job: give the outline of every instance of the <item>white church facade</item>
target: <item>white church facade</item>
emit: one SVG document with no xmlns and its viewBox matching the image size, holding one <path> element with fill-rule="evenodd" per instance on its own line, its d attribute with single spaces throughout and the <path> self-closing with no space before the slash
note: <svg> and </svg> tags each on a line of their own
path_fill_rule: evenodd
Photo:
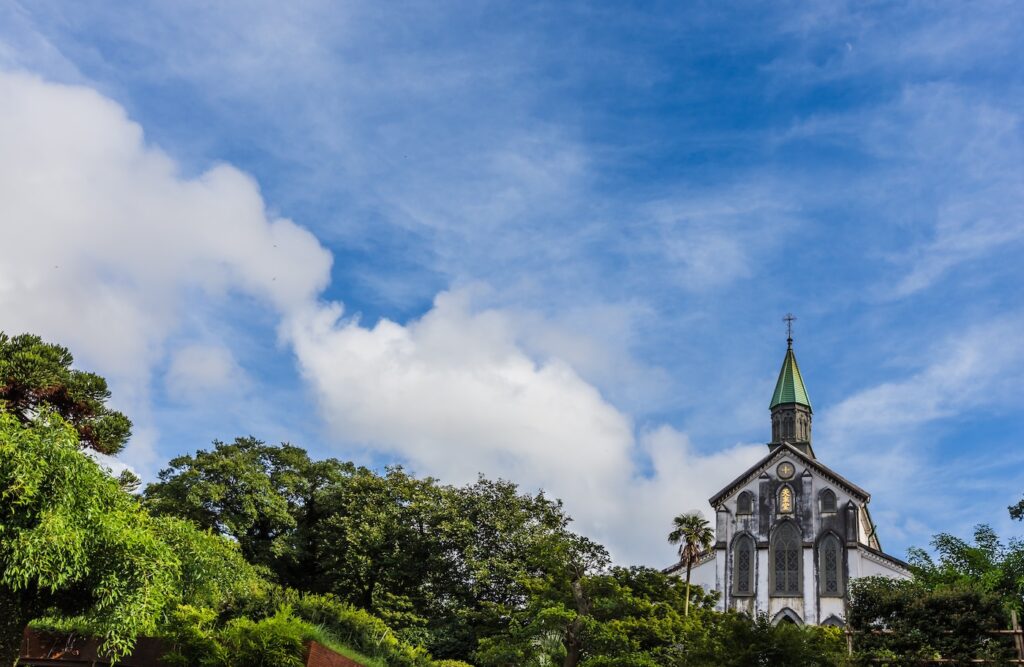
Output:
<svg viewBox="0 0 1024 667">
<path fill-rule="evenodd" d="M 812 407 L 796 362 L 791 337 L 770 407 L 772 418 L 772 438 L 767 455 L 709 499 L 715 514 L 716 545 L 692 566 L 691 582 L 720 594 L 718 610 L 732 609 L 753 614 L 767 613 L 774 622 L 789 621 L 799 624 L 844 625 L 849 581 L 864 576 L 911 577 L 907 564 L 883 552 L 868 507 L 871 495 L 817 460 L 811 442 Z M 682 576 L 686 569 L 677 564 L 665 571 Z"/>
</svg>

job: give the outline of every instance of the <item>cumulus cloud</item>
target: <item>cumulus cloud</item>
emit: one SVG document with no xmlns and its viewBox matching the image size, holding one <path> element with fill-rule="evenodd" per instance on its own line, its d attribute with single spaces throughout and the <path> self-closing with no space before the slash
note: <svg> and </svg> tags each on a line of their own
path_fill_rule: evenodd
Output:
<svg viewBox="0 0 1024 667">
<path fill-rule="evenodd" d="M 308 303 L 327 283 L 331 259 L 313 235 L 290 221 L 268 215 L 255 181 L 230 165 L 218 165 L 194 177 L 182 174 L 172 157 L 145 142 L 141 128 L 128 119 L 123 108 L 87 87 L 54 84 L 23 73 L 0 71 L 0 218 L 5 243 L 0 244 L 0 307 L 3 328 L 11 332 L 32 331 L 70 346 L 84 363 L 101 370 L 119 386 L 118 399 L 129 404 L 135 417 L 145 412 L 147 388 L 153 368 L 163 357 L 166 340 L 178 332 L 186 315 L 241 293 L 282 316 Z M 190 362 L 187 355 L 172 363 L 172 379 L 182 377 Z M 135 438 L 127 455 L 145 459 L 141 438 Z"/>
<path fill-rule="evenodd" d="M 660 537 L 673 513 L 699 507 L 732 470 L 729 455 L 704 457 L 691 451 L 683 436 L 661 430 L 637 440 L 632 418 L 612 403 L 574 367 L 606 384 L 619 374 L 640 388 L 647 373 L 643 364 L 608 362 L 611 339 L 628 335 L 631 307 L 593 307 L 581 318 L 608 334 L 587 336 L 539 314 L 474 304 L 472 289 L 441 293 L 427 315 L 403 325 L 384 319 L 370 327 L 343 315 L 342 305 L 316 302 L 328 279 L 331 257 L 310 233 L 290 221 L 269 215 L 254 180 L 231 166 L 221 164 L 195 176 L 183 174 L 173 158 L 145 141 L 142 131 L 116 103 L 85 87 L 54 84 L 23 73 L 1 72 L 0 77 L 0 216 L 8 242 L 0 246 L 0 301 L 4 330 L 36 332 L 71 346 L 83 363 L 109 376 L 138 423 L 124 461 L 106 462 L 117 469 L 126 464 L 144 472 L 160 462 L 154 450 L 160 436 L 147 421 L 148 391 L 155 369 L 167 367 L 162 382 L 172 400 L 220 393 L 247 378 L 226 341 L 209 334 L 219 307 L 241 294 L 276 315 L 282 339 L 293 346 L 301 371 L 320 401 L 323 416 L 342 444 L 357 443 L 451 482 L 469 482 L 479 473 L 507 478 L 565 499 L 580 529 L 608 542 L 622 559 L 655 563 L 672 558 Z M 641 460 L 654 461 L 654 476 L 641 474 Z M 647 387 L 634 398 L 658 393 Z"/>
<path fill-rule="evenodd" d="M 225 390 L 239 385 L 245 382 L 244 372 L 240 367 L 229 349 L 223 345 L 198 343 L 184 346 L 173 353 L 172 360 L 165 376 L 165 382 L 169 393 L 175 400 L 186 401 L 221 390 Z"/>
<path fill-rule="evenodd" d="M 762 448 L 741 447 L 708 457 L 696 453 L 682 435 L 663 427 L 637 442 L 631 418 L 612 405 L 565 362 L 555 357 L 536 359 L 527 352 L 522 341 L 530 336 L 520 321 L 501 309 L 475 309 L 470 291 L 441 293 L 426 316 L 403 325 L 385 319 L 366 327 L 356 318 L 345 319 L 338 304 L 292 320 L 288 333 L 304 375 L 319 398 L 322 414 L 337 436 L 401 458 L 420 473 L 436 475 L 451 482 L 470 482 L 478 473 L 509 478 L 528 488 L 541 488 L 564 499 L 580 530 L 610 544 L 616 556 L 627 561 L 655 563 L 672 557 L 660 543 L 674 513 L 707 506 L 707 498 L 736 471 L 756 459 Z M 654 476 L 642 476 L 637 463 L 642 456 L 654 463 Z"/>
</svg>

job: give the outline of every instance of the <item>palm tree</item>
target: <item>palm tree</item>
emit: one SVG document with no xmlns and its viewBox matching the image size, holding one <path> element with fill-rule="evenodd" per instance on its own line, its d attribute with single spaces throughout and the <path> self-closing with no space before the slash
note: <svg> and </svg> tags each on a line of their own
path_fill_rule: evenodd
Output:
<svg viewBox="0 0 1024 667">
<path fill-rule="evenodd" d="M 686 585 L 684 609 L 684 615 L 688 615 L 690 599 L 691 573 L 692 566 L 703 553 L 710 549 L 714 542 L 715 535 L 708 522 L 699 511 L 693 511 L 688 513 L 680 514 L 673 519 L 673 529 L 668 536 L 668 543 L 679 545 L 680 562 L 686 566 Z"/>
</svg>

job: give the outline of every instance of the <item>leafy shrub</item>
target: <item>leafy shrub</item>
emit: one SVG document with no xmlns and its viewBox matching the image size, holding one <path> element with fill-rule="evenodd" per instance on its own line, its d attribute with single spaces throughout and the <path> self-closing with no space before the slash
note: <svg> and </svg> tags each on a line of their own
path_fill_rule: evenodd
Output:
<svg viewBox="0 0 1024 667">
<path fill-rule="evenodd" d="M 304 595 L 293 601 L 295 613 L 303 619 L 323 627 L 341 642 L 369 656 L 384 659 L 391 667 L 424 667 L 434 664 L 428 652 L 421 647 L 410 645 L 400 640 L 384 621 L 363 610 L 351 606 L 330 595 Z"/>
<path fill-rule="evenodd" d="M 173 612 L 164 630 L 164 638 L 172 644 L 172 650 L 164 659 L 165 665 L 181 667 L 289 667 L 301 665 L 307 643 L 315 641 L 339 653 L 351 655 L 354 651 L 369 658 L 372 664 L 385 664 L 389 667 L 470 667 L 457 661 L 433 662 L 424 649 L 407 645 L 396 639 L 390 629 L 379 619 L 329 597 L 303 596 L 290 592 L 289 598 L 301 607 L 301 613 L 295 612 L 289 604 L 281 607 L 273 614 L 256 620 L 246 617 L 233 618 L 220 628 L 216 627 L 217 614 L 209 609 L 182 605 Z"/>
<path fill-rule="evenodd" d="M 1002 600 L 997 596 L 967 585 L 954 587 L 940 586 L 931 591 L 918 581 L 899 581 L 878 577 L 869 577 L 851 582 L 851 600 L 848 613 L 848 623 L 855 634 L 855 646 L 859 663 L 864 665 L 882 659 L 894 665 L 908 665 L 940 657 L 966 663 L 978 658 L 998 661 L 1010 656 L 1009 642 L 988 634 L 989 630 L 1005 628 L 1007 623 Z"/>
<path fill-rule="evenodd" d="M 22 629 L 33 618 L 48 614 L 83 617 L 103 637 L 103 650 L 114 658 L 129 653 L 138 634 L 151 632 L 175 592 L 174 577 L 180 563 L 170 548 L 158 538 L 152 520 L 114 480 L 79 448 L 78 434 L 56 414 L 45 411 L 26 425 L 0 408 L 0 654 L 0 658 L 12 664 L 19 650 Z"/>
<path fill-rule="evenodd" d="M 257 621 L 246 618 L 239 618 L 229 621 L 221 633 L 221 641 L 228 656 L 227 667 L 302 667 L 305 643 L 315 631 L 308 623 L 294 617 L 287 608 L 283 608 L 273 616 Z"/>
<path fill-rule="evenodd" d="M 690 667 L 747 667 L 751 665 L 793 665 L 799 667 L 837 667 L 847 663 L 845 642 L 840 629 L 825 627 L 799 627 L 785 622 L 773 626 L 767 614 L 759 614 L 755 619 L 738 612 L 705 612 L 692 621 L 679 655 L 673 660 L 662 663 Z"/>
<path fill-rule="evenodd" d="M 172 647 L 171 652 L 164 656 L 163 661 L 166 665 L 185 667 L 217 667 L 226 663 L 226 654 L 214 628 L 216 614 L 213 610 L 182 605 L 172 612 L 164 630 L 164 639 L 169 641 Z"/>
</svg>

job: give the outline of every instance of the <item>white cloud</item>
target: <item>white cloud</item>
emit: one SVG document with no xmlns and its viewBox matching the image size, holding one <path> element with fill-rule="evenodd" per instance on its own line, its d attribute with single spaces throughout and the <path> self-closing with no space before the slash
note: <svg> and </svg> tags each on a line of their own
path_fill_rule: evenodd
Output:
<svg viewBox="0 0 1024 667">
<path fill-rule="evenodd" d="M 474 310 L 469 291 L 439 294 L 431 312 L 405 326 L 386 320 L 364 328 L 357 319 L 343 319 L 340 306 L 328 307 L 292 321 L 289 333 L 303 373 L 319 398 L 323 415 L 338 438 L 357 442 L 406 461 L 419 473 L 435 475 L 452 482 L 470 482 L 478 473 L 509 478 L 528 488 L 542 488 L 564 500 L 580 531 L 608 543 L 617 557 L 627 562 L 669 563 L 672 551 L 661 544 L 671 516 L 697 507 L 707 512 L 707 498 L 723 483 L 752 462 L 763 448 L 737 448 L 707 457 L 694 452 L 684 437 L 664 427 L 636 442 L 632 420 L 608 402 L 564 361 L 551 356 L 539 362 L 524 350 L 522 323 L 501 309 Z M 654 477 L 640 476 L 636 460 L 646 454 L 655 465 Z"/>
<path fill-rule="evenodd" d="M 697 292 L 728 285 L 751 275 L 761 259 L 771 251 L 799 222 L 799 208 L 795 199 L 786 187 L 772 182 L 769 176 L 763 184 L 720 187 L 711 192 L 690 192 L 685 196 L 655 203 L 649 207 L 653 233 L 643 241 L 644 251 L 667 265 L 665 273 L 674 277 L 677 286 L 688 291 Z"/>
<path fill-rule="evenodd" d="M 1024 323 L 1017 317 L 1001 319 L 977 325 L 935 346 L 928 353 L 924 367 L 904 379 L 886 382 L 861 391 L 847 398 L 827 411 L 822 418 L 824 429 L 837 439 L 848 439 L 850 433 L 863 437 L 909 429 L 940 419 L 960 415 L 977 406 L 996 409 L 1016 400 L 1024 388 L 1024 344 L 1018 335 Z"/>
<path fill-rule="evenodd" d="M 1009 472 L 1021 469 L 1018 452 L 978 438 L 965 438 L 953 453 L 936 446 L 935 434 L 944 420 L 970 419 L 981 424 L 1002 412 L 1019 411 L 1024 390 L 1024 344 L 1019 335 L 1024 323 L 1020 315 L 1011 315 L 976 325 L 923 351 L 916 368 L 900 377 L 863 389 L 823 412 L 816 422 L 816 439 L 827 444 L 841 471 L 876 494 L 881 509 L 873 517 L 882 529 L 882 537 L 923 546 L 939 530 L 965 534 L 980 520 L 1004 525 L 1009 521 L 1004 509 L 1020 489 L 1020 475 Z M 894 374 L 891 369 L 883 370 L 888 377 Z"/>
<path fill-rule="evenodd" d="M 165 381 L 168 392 L 174 400 L 187 401 L 199 399 L 214 392 L 238 387 L 246 382 L 244 372 L 240 367 L 229 349 L 220 344 L 189 344 L 175 351 L 165 377 Z"/>
<path fill-rule="evenodd" d="M 632 424 L 566 364 L 556 359 L 537 364 L 516 345 L 513 325 L 502 311 L 471 312 L 466 293 L 439 294 L 433 310 L 405 327 L 385 319 L 368 329 L 353 320 L 337 320 L 341 307 L 321 311 L 311 320 L 295 327 L 291 337 L 304 374 L 321 397 L 324 417 L 341 437 L 367 442 L 400 455 L 422 472 L 443 473 L 446 479 L 468 481 L 481 471 L 548 487 L 559 480 L 574 492 L 585 492 L 599 515 L 614 501 L 602 491 L 609 481 L 630 467 Z"/>
<path fill-rule="evenodd" d="M 154 450 L 160 436 L 147 420 L 150 377 L 166 361 L 165 386 L 173 398 L 221 392 L 246 378 L 227 343 L 210 333 L 222 327 L 208 320 L 237 293 L 254 299 L 279 317 L 283 339 L 293 345 L 301 368 L 320 401 L 324 417 L 342 443 L 360 443 L 448 481 L 469 481 L 482 471 L 563 497 L 581 530 L 609 543 L 621 559 L 656 563 L 671 560 L 671 549 L 661 544 L 664 525 L 674 513 L 706 505 L 706 499 L 733 471 L 728 456 L 703 457 L 692 452 L 681 437 L 658 432 L 637 443 L 631 418 L 608 401 L 574 366 L 606 385 L 620 375 L 635 400 L 658 393 L 645 379 L 646 366 L 621 359 L 639 306 L 588 307 L 565 322 L 552 321 L 536 313 L 473 306 L 473 291 L 442 293 L 428 314 L 404 326 L 384 319 L 371 328 L 341 318 L 341 305 L 318 306 L 316 300 L 327 281 L 331 258 L 312 235 L 288 220 L 270 218 L 253 179 L 224 164 L 192 178 L 182 175 L 171 157 L 144 142 L 142 131 L 117 104 L 87 88 L 52 84 L 23 73 L 0 73 L 0 216 L 8 242 L 0 246 L 0 309 L 6 331 L 33 331 L 70 346 L 84 365 L 108 375 L 138 425 L 124 463 L 145 473 L 160 462 Z M 512 156 L 506 165 L 542 185 L 550 176 L 526 168 Z M 655 461 L 656 475 L 648 479 L 638 474 L 637 458 Z M 691 465 L 699 482 L 680 483 Z M 673 436 L 681 447 L 673 456 L 668 453 Z M 653 499 L 658 510 L 637 512 Z M 578 331 L 584 321 L 594 331 Z"/>
<path fill-rule="evenodd" d="M 0 221 L 4 241 L 0 246 L 0 328 L 12 332 L 31 331 L 69 346 L 85 366 L 100 370 L 114 382 L 119 402 L 144 421 L 148 406 L 147 389 L 153 367 L 163 358 L 165 342 L 179 331 L 186 316 L 238 293 L 247 296 L 283 315 L 310 302 L 327 283 L 331 258 L 311 234 L 288 220 L 268 216 L 254 180 L 228 165 L 218 165 L 195 177 L 182 176 L 172 158 L 144 141 L 141 128 L 129 120 L 121 106 L 87 88 L 54 84 L 26 74 L 0 71 Z M 126 455 L 133 462 L 150 458 L 142 437 L 136 437 Z M 172 383 L 185 369 L 186 357 L 172 366 Z"/>
</svg>

